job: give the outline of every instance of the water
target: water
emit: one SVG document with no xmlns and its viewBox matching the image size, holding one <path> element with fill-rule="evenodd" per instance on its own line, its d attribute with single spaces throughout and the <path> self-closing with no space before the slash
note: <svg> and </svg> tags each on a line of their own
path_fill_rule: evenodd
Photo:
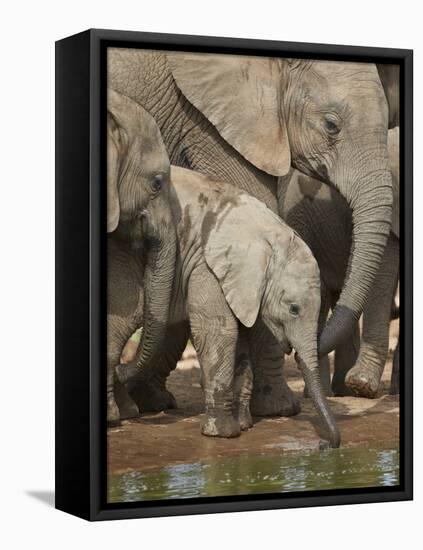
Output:
<svg viewBox="0 0 423 550">
<path fill-rule="evenodd" d="M 398 485 L 399 481 L 399 453 L 397 449 L 384 449 L 349 448 L 336 450 L 292 452 L 276 455 L 254 455 L 244 454 L 231 458 L 219 459 L 211 463 L 196 463 L 171 465 L 156 471 L 133 472 L 109 476 L 109 502 L 129 502 L 162 499 L 238 495 L 261 493 L 279 493 L 312 490 L 386 486 Z"/>
</svg>

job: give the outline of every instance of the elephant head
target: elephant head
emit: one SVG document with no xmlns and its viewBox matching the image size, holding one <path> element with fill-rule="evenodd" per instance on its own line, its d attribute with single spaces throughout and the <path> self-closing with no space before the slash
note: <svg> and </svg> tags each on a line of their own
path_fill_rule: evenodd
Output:
<svg viewBox="0 0 423 550">
<path fill-rule="evenodd" d="M 231 202 L 231 207 L 221 208 L 207 229 L 208 236 L 204 246 L 204 253 L 207 264 L 217 277 L 230 308 L 241 323 L 247 327 L 253 327 L 259 314 L 286 353 L 295 348 L 297 360 L 305 380 L 309 393 L 326 429 L 331 446 L 337 448 L 340 444 L 340 434 L 334 417 L 326 400 L 320 378 L 317 345 L 317 335 L 320 306 L 320 273 L 317 263 L 308 247 L 288 226 L 262 203 L 254 198 L 244 194 Z"/>
<path fill-rule="evenodd" d="M 279 178 L 279 185 L 282 189 L 291 166 L 336 188 L 345 198 L 352 209 L 353 225 L 353 244 L 347 277 L 338 303 L 321 336 L 319 353 L 326 354 L 349 335 L 362 311 L 366 298 L 379 267 L 390 228 L 392 201 L 392 188 L 387 149 L 388 105 L 375 64 L 283 59 L 226 55 L 173 53 L 168 55 L 168 62 L 177 85 L 187 99 L 208 118 L 227 142 L 250 162 L 260 169 Z"/>
<path fill-rule="evenodd" d="M 141 238 L 147 246 L 147 262 L 144 274 L 144 329 L 141 340 L 140 362 L 147 363 L 155 353 L 159 344 L 164 336 L 167 320 L 175 266 L 176 248 L 176 235 L 169 201 L 170 187 L 170 163 L 159 130 L 153 118 L 140 106 L 128 98 L 109 89 L 108 94 L 107 133 L 108 144 L 107 155 L 107 231 L 116 233 L 118 237 L 130 239 L 136 248 Z"/>
</svg>

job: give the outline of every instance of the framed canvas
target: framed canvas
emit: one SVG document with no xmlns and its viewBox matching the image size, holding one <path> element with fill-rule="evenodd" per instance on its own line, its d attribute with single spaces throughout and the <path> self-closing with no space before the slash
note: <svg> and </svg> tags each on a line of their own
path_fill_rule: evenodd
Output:
<svg viewBox="0 0 423 550">
<path fill-rule="evenodd" d="M 56 42 L 56 508 L 87 519 L 96 520 L 406 500 L 412 497 L 412 51 L 407 50 L 97 30 L 90 30 Z"/>
</svg>

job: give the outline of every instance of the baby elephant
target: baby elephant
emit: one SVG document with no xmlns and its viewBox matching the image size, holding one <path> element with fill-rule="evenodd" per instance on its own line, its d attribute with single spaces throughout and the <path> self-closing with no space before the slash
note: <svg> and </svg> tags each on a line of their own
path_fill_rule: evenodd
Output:
<svg viewBox="0 0 423 550">
<path fill-rule="evenodd" d="M 333 415 L 325 398 L 320 379 L 317 352 L 317 329 L 320 306 L 320 276 L 318 266 L 310 250 L 294 231 L 259 201 L 235 187 L 182 168 L 172 167 L 169 189 L 169 200 L 177 236 L 173 287 L 168 316 L 168 334 L 189 324 L 192 340 L 201 365 L 206 407 L 202 433 L 210 436 L 233 437 L 252 424 L 249 409 L 253 366 L 248 353 L 264 326 L 286 353 L 295 348 L 297 361 L 314 404 L 324 424 L 331 446 L 339 447 L 340 435 Z M 141 349 L 138 361 L 116 367 L 117 378 L 130 389 L 136 383 L 154 375 L 150 362 L 144 362 Z M 155 225 L 155 212 L 147 207 L 144 213 L 145 238 L 149 241 L 148 228 Z"/>
</svg>

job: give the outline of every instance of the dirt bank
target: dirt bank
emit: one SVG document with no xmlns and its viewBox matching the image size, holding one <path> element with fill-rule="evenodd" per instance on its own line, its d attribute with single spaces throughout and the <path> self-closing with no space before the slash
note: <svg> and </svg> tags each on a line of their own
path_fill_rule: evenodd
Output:
<svg viewBox="0 0 423 550">
<path fill-rule="evenodd" d="M 237 438 L 229 440 L 205 437 L 200 434 L 200 424 L 204 408 L 200 379 L 200 369 L 192 350 L 187 349 L 177 368 L 170 376 L 168 386 L 177 399 L 179 409 L 155 414 L 144 414 L 139 419 L 123 422 L 121 427 L 108 429 L 108 473 L 120 473 L 133 470 L 142 471 L 157 469 L 167 465 L 210 460 L 247 453 L 261 454 L 318 448 L 320 438 L 317 432 L 317 418 L 310 399 L 302 398 L 304 384 L 292 358 L 288 358 L 286 366 L 287 379 L 291 388 L 301 399 L 302 413 L 290 418 L 256 418 L 254 427 Z M 399 397 L 388 395 L 392 363 L 392 352 L 390 352 L 382 380 L 380 395 L 372 400 L 350 397 L 330 398 L 330 403 L 338 421 L 342 436 L 342 444 L 344 448 L 362 446 L 393 448 L 399 441 Z M 395 347 L 398 330 L 398 321 L 391 323 L 390 350 Z"/>
</svg>

